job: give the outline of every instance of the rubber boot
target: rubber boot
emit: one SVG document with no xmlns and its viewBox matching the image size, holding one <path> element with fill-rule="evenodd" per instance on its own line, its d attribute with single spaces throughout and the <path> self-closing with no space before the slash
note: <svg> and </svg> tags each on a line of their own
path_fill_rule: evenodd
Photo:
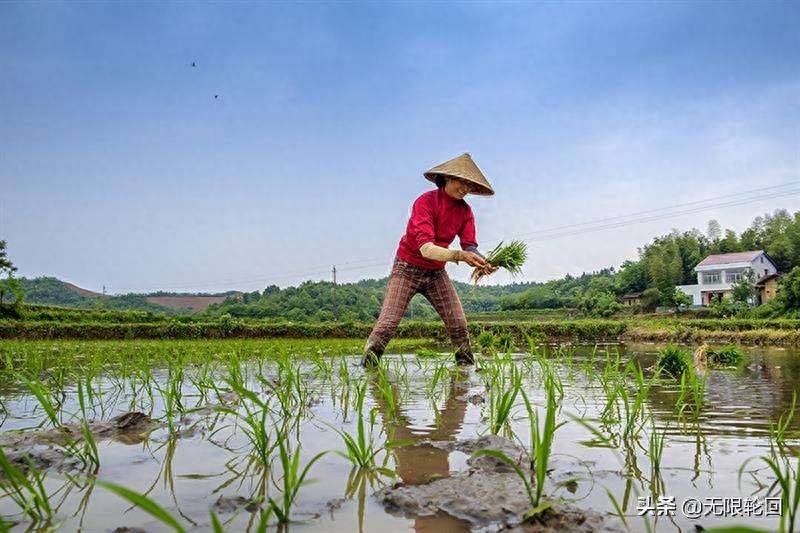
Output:
<svg viewBox="0 0 800 533">
<path fill-rule="evenodd" d="M 460 348 L 456 351 L 455 356 L 456 363 L 459 365 L 474 365 L 474 357 L 470 347 Z"/>
<path fill-rule="evenodd" d="M 361 364 L 363 367 L 368 368 L 373 367 L 378 365 L 380 360 L 381 356 L 378 352 L 373 349 L 365 349 Z"/>
</svg>

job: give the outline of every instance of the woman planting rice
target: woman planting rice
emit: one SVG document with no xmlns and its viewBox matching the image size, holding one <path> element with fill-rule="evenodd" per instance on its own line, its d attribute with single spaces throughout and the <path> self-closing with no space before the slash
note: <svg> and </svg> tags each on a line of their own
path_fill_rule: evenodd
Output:
<svg viewBox="0 0 800 533">
<path fill-rule="evenodd" d="M 467 153 L 428 170 L 423 177 L 437 184 L 437 189 L 423 194 L 415 200 L 405 234 L 401 238 L 379 317 L 366 343 L 363 364 L 368 365 L 378 361 L 392 337 L 412 297 L 419 292 L 428 299 L 444 322 L 448 333 L 456 349 L 456 361 L 461 364 L 473 364 L 473 359 L 465 315 L 459 298 L 445 268 L 446 261 L 458 262 L 462 261 L 477 269 L 483 274 L 489 274 L 497 270 L 477 250 L 475 223 L 472 210 L 463 199 L 469 193 L 488 196 L 495 194 L 492 187 Z M 447 249 L 457 235 L 462 250 Z"/>
</svg>

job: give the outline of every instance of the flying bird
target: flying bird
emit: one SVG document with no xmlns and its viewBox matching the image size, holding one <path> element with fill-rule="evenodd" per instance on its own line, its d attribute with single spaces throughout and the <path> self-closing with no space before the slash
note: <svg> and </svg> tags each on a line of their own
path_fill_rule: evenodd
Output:
<svg viewBox="0 0 800 533">
<path fill-rule="evenodd" d="M 195 63 L 194 60 L 191 64 L 191 67 L 197 67 L 196 61 Z"/>
<path fill-rule="evenodd" d="M 219 94 L 214 94 L 214 99 L 217 100 L 219 99 Z"/>
</svg>

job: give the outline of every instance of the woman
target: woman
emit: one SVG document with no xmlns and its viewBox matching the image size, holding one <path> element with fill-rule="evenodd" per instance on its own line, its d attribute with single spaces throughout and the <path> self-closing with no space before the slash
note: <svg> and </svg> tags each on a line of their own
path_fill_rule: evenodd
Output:
<svg viewBox="0 0 800 533">
<path fill-rule="evenodd" d="M 494 194 L 493 188 L 467 153 L 426 171 L 424 177 L 437 184 L 437 189 L 424 193 L 415 200 L 405 233 L 401 239 L 379 317 L 366 343 L 363 365 L 374 364 L 379 360 L 392 337 L 412 297 L 419 292 L 426 297 L 443 320 L 449 335 L 456 348 L 456 361 L 460 364 L 474 364 L 465 316 L 458 296 L 445 268 L 446 261 L 458 262 L 462 261 L 473 267 L 482 268 L 487 274 L 496 271 L 477 250 L 475 223 L 471 208 L 463 200 L 468 193 L 489 196 Z M 457 235 L 459 239 L 462 250 L 447 249 Z"/>
</svg>

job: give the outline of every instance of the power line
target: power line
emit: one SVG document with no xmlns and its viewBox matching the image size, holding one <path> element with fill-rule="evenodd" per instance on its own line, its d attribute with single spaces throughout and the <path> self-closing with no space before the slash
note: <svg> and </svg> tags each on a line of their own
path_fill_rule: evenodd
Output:
<svg viewBox="0 0 800 533">
<path fill-rule="evenodd" d="M 800 188 L 780 190 L 800 184 L 800 180 L 759 188 L 709 198 L 621 215 L 545 228 L 518 237 L 527 242 L 537 242 L 599 231 L 659 220 L 681 215 L 697 213 L 714 209 L 738 206 L 770 199 L 786 197 L 800 193 Z M 191 284 L 132 289 L 131 291 L 151 292 L 156 290 L 207 287 L 213 285 L 217 287 L 239 285 L 248 283 L 265 282 L 294 277 L 322 276 L 331 273 L 330 266 L 320 266 L 308 271 L 298 271 L 267 275 L 257 278 L 227 282 L 199 282 Z M 363 259 L 338 263 L 339 267 L 334 267 L 336 272 L 361 270 L 388 265 L 388 260 L 378 261 L 374 259 Z M 717 202 L 724 199 L 730 199 L 723 202 Z"/>
<path fill-rule="evenodd" d="M 639 215 L 646 215 L 659 212 L 670 211 L 694 205 L 699 205 L 720 200 L 727 198 L 734 198 L 738 196 L 745 196 L 764 191 L 794 186 L 800 184 L 800 180 L 782 184 L 748 190 L 684 203 L 663 207 L 618 215 L 610 217 L 604 217 L 587 221 L 554 226 L 533 231 L 522 236 L 520 238 L 537 235 L 543 233 L 549 233 L 565 229 L 591 225 L 618 220 L 630 219 Z M 678 215 L 683 213 L 670 213 L 668 216 Z M 717 206 L 709 205 L 708 210 Z M 776 193 L 783 191 L 772 191 Z"/>
<path fill-rule="evenodd" d="M 697 213 L 713 209 L 743 205 L 769 199 L 778 198 L 800 194 L 800 189 L 795 189 L 751 198 L 743 199 L 678 211 L 651 216 L 588 227 L 582 230 L 571 230 L 553 233 L 539 236 L 527 237 L 522 239 L 530 242 L 537 242 L 567 236 L 576 235 L 635 224 L 665 219 L 675 216 L 680 215 Z"/>
</svg>

